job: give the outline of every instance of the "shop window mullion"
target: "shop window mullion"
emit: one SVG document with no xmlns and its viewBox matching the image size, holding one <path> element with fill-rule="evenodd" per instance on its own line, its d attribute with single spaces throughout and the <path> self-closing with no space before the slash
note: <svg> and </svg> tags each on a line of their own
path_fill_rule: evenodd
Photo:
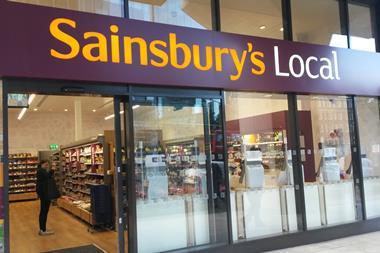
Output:
<svg viewBox="0 0 380 253">
<path fill-rule="evenodd" d="M 135 154 L 134 127 L 133 102 L 133 96 L 129 94 L 129 105 L 127 109 L 128 111 L 128 125 L 124 127 L 128 127 L 128 140 L 129 140 L 126 152 L 128 152 L 128 156 L 127 179 L 127 192 L 128 206 L 127 211 L 128 223 L 128 253 L 138 253 L 138 246 L 137 222 L 137 212 L 136 189 L 135 162 Z"/>
<path fill-rule="evenodd" d="M 121 101 L 119 97 L 114 98 L 115 129 L 116 139 L 115 137 L 116 145 L 116 149 L 115 153 L 116 157 L 116 166 L 117 168 L 115 172 L 116 176 L 115 178 L 117 190 L 116 202 L 117 214 L 116 216 L 117 220 L 116 220 L 118 235 L 118 248 L 119 252 L 123 252 L 124 246 L 124 228 L 123 223 L 125 222 L 120 222 L 120 219 L 122 219 L 122 211 L 123 213 L 122 205 L 123 201 L 122 200 L 122 194 L 121 187 L 122 183 L 120 169 L 122 166 L 122 157 L 121 153 L 122 145 L 121 136 L 122 134 L 120 110 L 120 105 Z"/>
<path fill-rule="evenodd" d="M 123 8 L 124 13 L 122 14 L 124 14 L 124 18 L 130 19 L 129 18 L 129 0 L 123 0 L 124 2 L 124 10 Z"/>
<path fill-rule="evenodd" d="M 370 7 L 372 28 L 375 40 L 376 46 L 376 51 L 379 52 L 380 52 L 380 3 L 378 0 L 375 5 L 371 5 Z"/>
<path fill-rule="evenodd" d="M 342 35 L 346 35 L 347 41 L 347 47 L 349 48 L 351 47 L 350 42 L 350 37 L 349 20 L 348 1 L 349 0 L 339 0 L 339 15 L 340 19 L 341 33 Z"/>
<path fill-rule="evenodd" d="M 221 31 L 221 27 L 220 10 L 220 0 L 211 0 L 211 8 L 212 26 L 212 30 L 217 31 Z"/>
<path fill-rule="evenodd" d="M 282 12 L 283 28 L 284 28 L 283 35 L 284 40 L 293 41 L 292 21 L 291 12 L 291 5 L 290 0 L 282 0 L 281 4 L 282 8 Z"/>
<path fill-rule="evenodd" d="M 227 142 L 226 121 L 226 114 L 225 109 L 226 111 L 225 97 L 224 90 L 223 92 L 221 102 L 221 108 L 222 124 L 223 146 L 224 169 L 225 183 L 226 189 L 227 213 L 228 238 L 228 240 L 229 244 L 233 244 L 233 237 L 232 224 L 231 203 L 231 195 L 229 175 L 228 162 Z"/>
<path fill-rule="evenodd" d="M 354 190 L 356 207 L 356 215 L 358 220 L 365 220 L 366 218 L 365 196 L 364 191 L 364 183 L 362 169 L 361 152 L 359 132 L 358 119 L 356 101 L 356 97 L 352 96 L 347 98 L 347 104 L 350 136 L 352 160 L 352 171 L 354 183 Z"/>
<path fill-rule="evenodd" d="M 10 233 L 9 198 L 8 191 L 9 193 L 9 163 L 8 159 L 9 155 L 9 149 L 8 126 L 8 91 L 7 87 L 8 83 L 7 81 L 3 80 L 2 102 L 3 114 L 3 173 L 3 189 L 4 221 L 4 253 L 10 253 Z"/>
<path fill-rule="evenodd" d="M 300 136 L 299 138 L 300 130 L 298 120 L 297 98 L 296 94 L 288 94 L 288 125 L 289 133 L 287 134 L 288 140 L 291 144 L 292 161 L 293 167 L 293 171 L 295 194 L 296 204 L 297 222 L 297 226 L 299 231 L 307 231 L 306 213 L 305 200 L 304 192 L 303 171 L 301 159 L 300 144 Z"/>
<path fill-rule="evenodd" d="M 213 243 L 217 241 L 216 235 L 215 213 L 214 199 L 213 182 L 212 167 L 211 160 L 212 162 L 211 151 L 211 142 L 209 114 L 209 108 L 208 103 L 206 99 L 202 99 L 203 114 L 204 132 L 205 149 L 206 157 L 206 169 L 207 185 L 208 205 L 209 221 L 210 243 Z"/>
</svg>

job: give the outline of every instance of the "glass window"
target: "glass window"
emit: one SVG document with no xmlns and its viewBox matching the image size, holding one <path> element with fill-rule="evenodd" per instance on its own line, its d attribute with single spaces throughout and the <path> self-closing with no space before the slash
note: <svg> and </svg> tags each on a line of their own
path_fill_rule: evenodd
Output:
<svg viewBox="0 0 380 253">
<path fill-rule="evenodd" d="M 332 225 L 356 221 L 356 214 L 354 194 L 353 171 L 351 160 L 350 121 L 349 113 L 352 113 L 352 107 L 348 105 L 352 102 L 349 98 L 334 96 L 298 96 L 298 117 L 301 130 L 300 132 L 301 154 L 303 169 L 305 202 L 307 226 L 309 229 L 327 225 Z"/>
<path fill-rule="evenodd" d="M 313 0 L 291 0 L 293 31 L 293 40 L 303 42 L 347 48 L 347 36 L 341 34 L 341 30 L 339 10 L 339 1 L 333 0 L 321 0 L 317 1 Z"/>
<path fill-rule="evenodd" d="M 372 97 L 358 97 L 356 101 L 359 128 L 359 132 L 361 151 L 361 156 L 363 175 L 364 179 L 365 201 L 366 210 L 368 218 L 371 218 L 380 216 L 380 135 L 379 137 L 380 129 L 380 102 L 378 98 Z"/>
<path fill-rule="evenodd" d="M 256 36 L 279 39 L 283 39 L 283 32 L 282 15 L 281 0 L 268 1 L 252 0 L 236 0 L 232 1 L 228 0 L 221 0 L 220 4 L 221 20 L 221 31 Z"/>
<path fill-rule="evenodd" d="M 160 252 L 213 243 L 228 243 L 225 188 L 225 170 L 223 162 L 224 144 L 222 132 L 221 99 L 209 100 L 197 98 L 182 99 L 161 97 L 134 97 L 133 113 L 134 121 L 135 159 L 137 206 L 137 226 L 138 252 Z"/>
<path fill-rule="evenodd" d="M 123 11 L 124 7 L 123 6 L 123 0 L 58 0 L 60 1 L 54 0 L 9 0 L 9 1 L 25 3 L 45 6 L 59 8 L 67 9 L 86 12 L 101 14 L 120 17 L 124 16 Z"/>
<path fill-rule="evenodd" d="M 350 48 L 355 49 L 367 51 L 376 52 L 376 46 L 373 31 L 371 12 L 371 10 L 368 6 L 349 3 L 348 5 L 349 11 L 350 40 Z"/>
<path fill-rule="evenodd" d="M 226 128 L 228 155 L 228 165 L 230 177 L 232 226 L 234 240 L 255 238 L 283 233 L 297 230 L 297 225 L 292 160 L 288 138 L 288 104 L 287 95 L 237 92 L 226 92 Z"/>
<path fill-rule="evenodd" d="M 212 30 L 211 19 L 211 0 L 190 0 L 192 1 L 184 0 L 129 0 L 129 12 L 130 18 L 135 19 L 153 22 L 176 25 L 201 29 L 205 29 Z"/>
</svg>

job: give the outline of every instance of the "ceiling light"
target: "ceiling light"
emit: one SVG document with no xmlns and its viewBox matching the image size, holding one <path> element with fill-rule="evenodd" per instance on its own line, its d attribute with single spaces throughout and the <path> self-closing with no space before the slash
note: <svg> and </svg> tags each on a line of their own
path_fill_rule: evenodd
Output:
<svg viewBox="0 0 380 253">
<path fill-rule="evenodd" d="M 108 120 L 113 118 L 116 116 L 113 114 L 108 116 L 107 116 L 103 119 Z M 124 111 L 120 111 L 120 114 L 124 114 Z"/>
<path fill-rule="evenodd" d="M 369 98 L 367 103 L 369 104 L 373 102 L 374 100 L 374 98 Z"/>
<path fill-rule="evenodd" d="M 273 96 L 272 94 L 268 94 L 264 95 L 265 98 L 269 98 Z"/>
<path fill-rule="evenodd" d="M 35 94 L 31 94 L 29 97 L 28 101 L 28 105 L 32 105 L 31 104 L 33 101 L 36 95 Z"/>
<path fill-rule="evenodd" d="M 132 109 L 136 109 L 140 107 L 140 105 L 136 105 L 132 106 Z"/>
<path fill-rule="evenodd" d="M 96 109 L 93 109 L 92 112 L 96 112 Z"/>
<path fill-rule="evenodd" d="M 18 117 L 18 120 L 21 120 L 27 110 L 27 108 L 23 108 L 20 113 Z"/>
<path fill-rule="evenodd" d="M 283 26 L 281 29 L 280 27 L 280 31 L 283 32 L 284 30 Z"/>
<path fill-rule="evenodd" d="M 38 111 L 38 108 L 34 108 L 33 111 Z"/>
<path fill-rule="evenodd" d="M 115 115 L 113 114 L 108 116 L 107 116 L 103 119 L 108 120 L 110 120 L 108 119 L 114 118 Z"/>
<path fill-rule="evenodd" d="M 263 30 L 267 28 L 265 27 L 267 26 L 263 25 L 258 28 L 261 30 Z"/>
<path fill-rule="evenodd" d="M 64 109 L 65 112 L 68 112 L 68 109 Z"/>
</svg>

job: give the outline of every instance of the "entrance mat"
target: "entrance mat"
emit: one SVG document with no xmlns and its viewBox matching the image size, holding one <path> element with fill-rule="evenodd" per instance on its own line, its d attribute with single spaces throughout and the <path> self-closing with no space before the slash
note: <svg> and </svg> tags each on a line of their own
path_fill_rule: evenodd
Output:
<svg viewBox="0 0 380 253">
<path fill-rule="evenodd" d="M 83 246 L 72 248 L 63 249 L 44 252 L 41 253 L 106 253 L 106 252 L 95 245 L 85 245 L 87 246 Z"/>
</svg>

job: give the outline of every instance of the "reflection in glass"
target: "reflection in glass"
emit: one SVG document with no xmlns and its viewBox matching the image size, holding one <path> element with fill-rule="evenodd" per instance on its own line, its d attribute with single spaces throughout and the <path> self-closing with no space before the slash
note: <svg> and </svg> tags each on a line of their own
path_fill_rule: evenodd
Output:
<svg viewBox="0 0 380 253">
<path fill-rule="evenodd" d="M 58 0 L 60 1 L 54 0 L 9 0 L 9 1 L 25 3 L 45 6 L 66 9 L 87 12 L 107 15 L 112 16 L 123 17 L 123 0 Z"/>
<path fill-rule="evenodd" d="M 221 20 L 221 27 L 222 31 L 248 35 L 279 39 L 283 39 L 282 11 L 281 6 L 281 0 L 268 1 L 254 0 L 236 0 L 232 1 L 228 0 L 221 0 L 220 4 Z"/>
<path fill-rule="evenodd" d="M 212 30 L 211 21 L 211 4 L 210 0 L 190 0 L 192 1 L 184 0 L 129 0 L 129 12 L 130 18 L 135 19 L 153 22 L 176 25 L 201 29 L 205 29 Z"/>
<path fill-rule="evenodd" d="M 301 130 L 301 136 L 304 141 L 301 141 L 301 153 L 305 154 L 303 158 L 304 191 L 305 195 L 306 215 L 308 228 L 312 228 L 319 227 L 323 225 L 330 225 L 350 222 L 356 220 L 353 179 L 353 171 L 351 159 L 351 151 L 349 121 L 349 114 L 352 110 L 348 106 L 349 99 L 345 97 L 329 96 L 298 96 L 298 106 L 299 122 Z M 303 113 L 307 120 L 302 118 Z"/>
<path fill-rule="evenodd" d="M 379 137 L 380 129 L 380 102 L 378 98 L 372 97 L 358 97 L 356 101 L 359 129 L 361 153 L 362 171 L 364 179 L 365 201 L 367 217 L 371 218 L 380 216 L 380 135 Z"/>
<path fill-rule="evenodd" d="M 341 35 L 341 28 L 339 14 L 339 1 L 331 0 L 321 0 L 317 1 L 313 0 L 291 0 L 292 15 L 293 35 L 294 41 L 297 41 L 311 43 L 341 47 L 347 48 L 347 37 Z"/>
<path fill-rule="evenodd" d="M 233 235 L 234 240 L 254 238 L 282 233 L 297 230 L 292 160 L 287 135 L 288 104 L 286 95 L 236 92 L 226 92 L 226 128 L 228 155 L 228 164 L 230 176 L 232 221 Z"/>
<path fill-rule="evenodd" d="M 348 5 L 349 13 L 350 37 L 350 48 L 355 49 L 367 51 L 376 52 L 376 46 L 372 28 L 371 15 L 371 11 L 369 7 L 364 5 L 353 4 L 349 3 Z"/>
<path fill-rule="evenodd" d="M 181 99 L 158 97 L 134 97 L 134 107 L 135 162 L 136 176 L 138 252 L 159 252 L 218 242 L 227 242 L 225 183 L 223 156 L 223 141 L 221 117 L 221 105 L 220 100 L 188 99 Z"/>
</svg>

